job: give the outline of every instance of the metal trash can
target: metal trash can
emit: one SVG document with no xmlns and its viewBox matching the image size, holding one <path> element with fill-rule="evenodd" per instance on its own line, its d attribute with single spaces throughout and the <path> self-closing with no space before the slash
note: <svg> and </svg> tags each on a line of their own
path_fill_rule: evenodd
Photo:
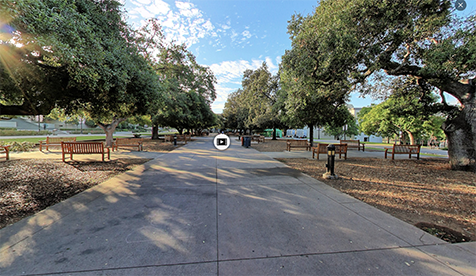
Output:
<svg viewBox="0 0 476 276">
<path fill-rule="evenodd" d="M 251 137 L 243 137 L 243 146 L 245 146 L 247 148 L 251 146 Z"/>
</svg>

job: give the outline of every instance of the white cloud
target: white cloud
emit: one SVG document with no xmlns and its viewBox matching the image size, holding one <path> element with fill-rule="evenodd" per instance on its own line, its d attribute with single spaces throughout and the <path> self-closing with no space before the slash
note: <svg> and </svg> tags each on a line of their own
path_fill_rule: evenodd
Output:
<svg viewBox="0 0 476 276">
<path fill-rule="evenodd" d="M 238 33 L 236 33 L 233 29 L 232 31 L 232 35 L 230 37 L 233 42 L 238 35 Z"/>
<path fill-rule="evenodd" d="M 245 30 L 242 34 L 244 37 L 248 39 L 252 37 L 251 33 L 247 30 Z"/>
<path fill-rule="evenodd" d="M 189 47 L 194 44 L 198 43 L 200 39 L 208 36 L 215 37 L 217 36 L 214 26 L 209 19 L 204 18 L 202 11 L 197 8 L 193 3 L 177 1 L 175 3 L 175 8 L 173 9 L 165 2 L 161 0 L 131 0 L 130 3 L 134 6 L 129 13 L 131 17 L 135 18 L 140 17 L 144 19 L 154 17 L 158 18 L 164 30 L 164 33 L 167 39 L 176 41 L 178 44 L 184 43 Z"/>
<path fill-rule="evenodd" d="M 217 98 L 212 107 L 213 111 L 217 113 L 221 113 L 229 93 L 233 92 L 240 88 L 243 75 L 243 72 L 247 69 L 255 70 L 261 66 L 265 60 L 269 69 L 272 74 L 276 74 L 278 70 L 278 56 L 275 60 L 275 64 L 270 57 L 265 57 L 264 60 L 260 58 L 249 61 L 244 60 L 230 61 L 225 61 L 218 64 L 212 64 L 210 67 L 217 79 L 216 92 L 217 90 Z"/>
</svg>

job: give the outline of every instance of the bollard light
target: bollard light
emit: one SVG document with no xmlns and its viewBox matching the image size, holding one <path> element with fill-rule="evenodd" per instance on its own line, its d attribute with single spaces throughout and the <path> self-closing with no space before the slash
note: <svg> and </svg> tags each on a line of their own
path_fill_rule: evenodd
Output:
<svg viewBox="0 0 476 276">
<path fill-rule="evenodd" d="M 177 136 L 178 135 L 174 134 L 174 146 L 177 146 Z"/>
<path fill-rule="evenodd" d="M 332 144 L 327 147 L 328 161 L 326 165 L 327 171 L 323 176 L 324 177 L 330 179 L 337 179 L 338 177 L 338 176 L 334 174 L 335 156 L 335 145 Z"/>
<path fill-rule="evenodd" d="M 328 152 L 328 156 L 335 157 L 335 145 L 332 144 L 327 147 Z"/>
</svg>

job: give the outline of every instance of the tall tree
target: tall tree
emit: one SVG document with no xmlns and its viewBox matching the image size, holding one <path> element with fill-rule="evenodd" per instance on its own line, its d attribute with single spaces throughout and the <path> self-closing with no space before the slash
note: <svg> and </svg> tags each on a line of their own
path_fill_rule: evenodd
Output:
<svg viewBox="0 0 476 276">
<path fill-rule="evenodd" d="M 398 78 L 393 80 L 392 93 L 386 101 L 374 106 L 368 111 L 359 116 L 360 127 L 366 135 L 375 134 L 389 136 L 403 132 L 408 135 L 411 144 L 416 144 L 416 140 L 431 129 L 432 124 L 435 120 L 433 115 L 439 112 L 441 105 L 436 103 L 436 96 L 432 94 L 429 86 L 421 83 L 416 79 L 411 77 L 409 78 Z"/>
<path fill-rule="evenodd" d="M 337 109 L 334 115 L 334 119 L 325 124 L 325 128 L 324 132 L 328 134 L 336 137 L 345 136 L 351 136 L 359 134 L 358 126 L 355 118 L 350 112 L 347 106 L 343 105 Z"/>
<path fill-rule="evenodd" d="M 36 115 L 41 114 L 46 115 L 54 108 L 62 108 L 67 115 L 82 110 L 90 114 L 105 131 L 107 144 L 111 146 L 113 129 L 127 116 L 144 113 L 157 98 L 159 88 L 156 76 L 144 58 L 139 54 L 136 42 L 123 18 L 120 2 L 113 0 L 92 1 L 86 0 L 74 0 L 70 1 L 52 0 L 37 1 L 31 0 L 22 0 L 16 1 L 0 0 L 0 12 L 3 25 L 11 30 L 10 34 L 1 36 L 0 48 L 0 89 L 2 96 L 0 100 L 0 114 Z"/>
<path fill-rule="evenodd" d="M 342 80 L 348 80 L 358 88 L 365 92 L 384 73 L 394 76 L 412 76 L 429 84 L 441 91 L 442 100 L 445 104 L 444 92 L 454 96 L 459 102 L 459 106 L 447 107 L 458 110 L 442 125 L 448 138 L 450 162 L 454 169 L 469 170 L 476 171 L 476 94 L 474 81 L 476 64 L 476 29 L 474 16 L 462 21 L 451 15 L 452 6 L 450 0 L 403 0 L 397 1 L 383 0 L 322 0 L 313 14 L 305 17 L 298 15 L 291 20 L 293 48 L 307 49 L 308 57 L 305 71 L 325 85 Z"/>
<path fill-rule="evenodd" d="M 224 128 L 237 129 L 242 133 L 247 127 L 245 123 L 248 117 L 249 110 L 245 104 L 245 100 L 243 94 L 243 89 L 238 89 L 238 90 L 229 94 L 224 106 L 223 112 L 224 122 Z"/>
<path fill-rule="evenodd" d="M 185 129 L 202 128 L 211 126 L 215 124 L 215 120 L 210 106 L 216 97 L 216 93 L 215 89 L 216 79 L 210 68 L 198 64 L 194 55 L 183 45 L 170 44 L 159 49 L 154 67 L 158 75 L 165 90 L 166 104 L 162 106 L 157 110 L 152 111 L 152 121 L 155 127 L 156 125 L 176 127 L 180 134 Z M 154 130 L 153 136 L 157 136 L 156 129 L 154 126 Z"/>
<path fill-rule="evenodd" d="M 282 87 L 285 92 L 281 92 L 281 96 L 285 98 L 284 102 L 285 106 L 284 110 L 285 114 L 280 115 L 289 126 L 299 127 L 306 126 L 311 130 L 309 134 L 311 146 L 314 142 L 313 131 L 314 127 L 329 124 L 344 126 L 346 124 L 336 114 L 341 106 L 345 105 L 346 96 L 348 89 L 348 85 L 343 82 L 338 82 L 328 85 L 319 84 L 319 80 L 307 73 L 305 65 L 307 61 L 307 53 L 299 48 L 293 47 L 293 49 L 285 52 L 287 53 L 283 56 L 283 61 L 280 72 Z"/>
<path fill-rule="evenodd" d="M 273 76 L 269 70 L 267 65 L 264 61 L 261 66 L 254 70 L 248 69 L 244 71 L 242 83 L 244 103 L 248 109 L 248 117 L 245 123 L 248 127 L 255 127 L 260 129 L 269 128 L 273 128 L 273 139 L 276 140 L 276 128 L 281 125 L 278 116 L 279 110 L 276 106 L 278 99 L 278 92 L 280 88 L 279 81 L 279 75 Z"/>
</svg>

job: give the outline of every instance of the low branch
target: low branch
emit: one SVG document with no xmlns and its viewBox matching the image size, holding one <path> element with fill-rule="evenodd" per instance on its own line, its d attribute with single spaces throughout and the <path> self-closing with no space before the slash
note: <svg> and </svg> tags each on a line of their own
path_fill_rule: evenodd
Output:
<svg viewBox="0 0 476 276">
<path fill-rule="evenodd" d="M 398 63 L 389 61 L 382 67 L 387 74 L 395 76 L 411 76 L 424 79 L 430 84 L 440 89 L 441 90 L 450 94 L 456 98 L 461 102 L 469 99 L 474 96 L 475 87 L 471 80 L 467 80 L 457 81 L 449 77 L 445 77 L 434 75 L 427 75 L 421 73 L 421 67 L 413 65 L 402 65 Z"/>
<path fill-rule="evenodd" d="M 31 115 L 39 115 L 37 111 L 36 111 L 29 105 L 25 103 L 21 105 L 4 105 L 0 104 L 0 115 L 22 115 L 26 116 Z M 53 108 L 48 109 L 51 111 L 52 109 Z M 41 115 L 45 115 L 47 114 L 43 114 Z"/>
</svg>

